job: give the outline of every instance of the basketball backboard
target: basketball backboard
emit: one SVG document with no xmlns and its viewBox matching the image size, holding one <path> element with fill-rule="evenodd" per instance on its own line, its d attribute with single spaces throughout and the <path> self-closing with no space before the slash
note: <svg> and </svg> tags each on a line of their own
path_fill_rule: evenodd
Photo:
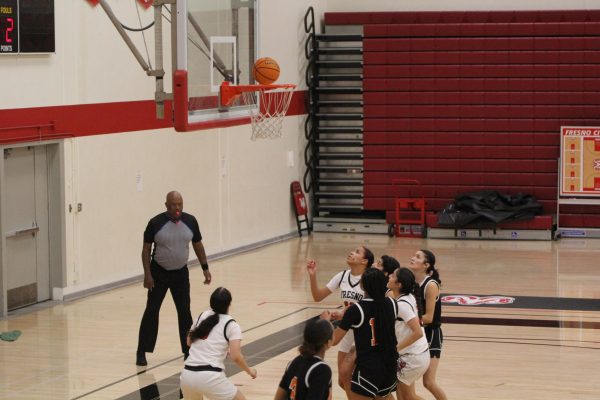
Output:
<svg viewBox="0 0 600 400">
<path fill-rule="evenodd" d="M 219 106 L 218 96 L 220 84 L 224 81 L 229 81 L 236 85 L 244 85 L 253 84 L 252 69 L 257 51 L 257 0 L 178 0 L 176 4 L 176 16 L 172 34 L 175 38 L 176 50 L 173 60 L 174 66 L 174 114 L 176 131 L 185 131 L 214 126 L 222 126 L 226 122 L 248 117 L 255 106 L 243 105 L 235 105 L 225 108 Z"/>
</svg>

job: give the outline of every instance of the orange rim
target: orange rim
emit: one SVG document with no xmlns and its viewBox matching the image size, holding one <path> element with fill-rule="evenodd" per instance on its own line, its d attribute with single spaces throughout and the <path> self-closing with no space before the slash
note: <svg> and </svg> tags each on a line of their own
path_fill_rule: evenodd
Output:
<svg viewBox="0 0 600 400">
<path fill-rule="evenodd" d="M 223 81 L 220 87 L 220 101 L 222 106 L 228 106 L 232 104 L 234 100 L 238 97 L 244 92 L 249 92 L 266 91 L 278 89 L 287 89 L 292 90 L 297 86 L 293 84 L 278 84 L 264 85 L 260 84 L 252 85 L 231 85 L 231 82 Z"/>
</svg>

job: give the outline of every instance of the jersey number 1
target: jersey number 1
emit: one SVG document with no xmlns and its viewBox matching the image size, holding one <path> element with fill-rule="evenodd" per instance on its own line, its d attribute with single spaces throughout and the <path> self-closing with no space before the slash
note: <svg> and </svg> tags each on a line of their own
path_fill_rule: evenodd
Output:
<svg viewBox="0 0 600 400">
<path fill-rule="evenodd" d="M 369 323 L 369 324 L 371 328 L 371 346 L 376 346 L 377 344 L 377 343 L 375 335 L 375 318 L 370 318 Z"/>
</svg>

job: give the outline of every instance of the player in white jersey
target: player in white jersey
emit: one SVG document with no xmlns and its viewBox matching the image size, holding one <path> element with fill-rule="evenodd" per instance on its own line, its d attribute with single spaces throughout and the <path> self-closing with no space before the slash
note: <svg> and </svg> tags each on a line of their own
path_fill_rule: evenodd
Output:
<svg viewBox="0 0 600 400">
<path fill-rule="evenodd" d="M 347 257 L 346 263 L 350 268 L 338 273 L 329 281 L 325 287 L 319 288 L 316 277 L 317 271 L 317 264 L 315 260 L 310 260 L 307 265 L 307 269 L 309 276 L 312 296 L 314 301 L 320 302 L 332 293 L 339 288 L 341 299 L 344 304 L 344 310 L 348 305 L 359 302 L 364 296 L 364 292 L 360 286 L 361 275 L 368 268 L 370 268 L 374 261 L 374 255 L 368 248 L 361 246 L 353 250 Z M 344 390 L 349 391 L 352 371 L 354 367 L 355 354 L 351 352 L 354 342 L 353 332 L 349 332 L 340 343 L 338 350 L 338 383 Z M 341 319 L 343 313 L 333 313 L 333 319 Z"/>
<path fill-rule="evenodd" d="M 201 400 L 205 397 L 214 400 L 245 400 L 245 397 L 226 376 L 224 370 L 224 361 L 228 354 L 237 365 L 254 379 L 257 374 L 256 369 L 248 366 L 241 351 L 241 344 L 242 334 L 240 326 L 228 313 L 232 298 L 230 293 L 226 288 L 220 287 L 213 292 L 210 299 L 211 310 L 207 310 L 200 315 L 188 334 L 189 356 L 185 361 L 185 365 L 180 377 L 181 389 L 186 400 Z"/>
<path fill-rule="evenodd" d="M 421 399 L 414 391 L 414 382 L 423 376 L 429 367 L 430 361 L 428 342 L 425 337 L 425 333 L 420 321 L 421 313 L 419 306 L 420 300 L 420 286 L 416 283 L 414 274 L 408 268 L 398 268 L 395 272 L 389 275 L 387 286 L 392 292 L 397 304 L 397 317 L 395 327 L 399 353 L 397 377 L 399 384 L 397 388 L 397 398 L 404 400 L 414 400 Z"/>
</svg>

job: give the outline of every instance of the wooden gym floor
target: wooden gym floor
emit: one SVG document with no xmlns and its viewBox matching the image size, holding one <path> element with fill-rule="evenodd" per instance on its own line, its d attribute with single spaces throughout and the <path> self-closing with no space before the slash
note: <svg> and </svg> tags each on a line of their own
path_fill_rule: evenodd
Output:
<svg viewBox="0 0 600 400">
<path fill-rule="evenodd" d="M 227 372 L 249 399 L 272 399 L 285 365 L 295 356 L 303 322 L 326 309 L 339 307 L 339 294 L 335 293 L 321 303 L 312 303 L 305 270 L 306 259 L 317 259 L 320 287 L 345 266 L 345 258 L 350 250 L 361 244 L 371 248 L 377 257 L 383 254 L 394 255 L 404 266 L 417 249 L 425 247 L 436 253 L 445 295 L 501 295 L 515 298 L 513 303 L 497 305 L 444 304 L 444 348 L 437 379 L 450 399 L 599 399 L 600 388 L 600 240 L 565 239 L 555 242 L 466 241 L 389 238 L 383 235 L 356 235 L 316 233 L 310 237 L 296 238 L 211 262 L 213 285 L 203 286 L 201 269 L 191 268 L 192 294 L 192 311 L 195 316 L 208 307 L 208 296 L 217 286 L 225 286 L 233 292 L 232 314 L 244 330 L 244 354 L 259 371 L 255 381 L 230 366 Z M 0 323 L 0 331 L 21 330 L 23 335 L 15 342 L 0 341 L 0 399 L 179 399 L 178 375 L 183 363 L 176 330 L 176 313 L 169 295 L 163 304 L 157 348 L 153 354 L 148 354 L 149 366 L 135 367 L 135 353 L 139 324 L 145 302 L 145 291 L 140 283 L 66 303 L 52 303 L 14 312 Z M 329 350 L 326 358 L 336 374 L 336 348 Z M 416 391 L 427 399 L 434 398 L 419 384 Z M 334 399 L 346 398 L 334 382 Z"/>
</svg>

